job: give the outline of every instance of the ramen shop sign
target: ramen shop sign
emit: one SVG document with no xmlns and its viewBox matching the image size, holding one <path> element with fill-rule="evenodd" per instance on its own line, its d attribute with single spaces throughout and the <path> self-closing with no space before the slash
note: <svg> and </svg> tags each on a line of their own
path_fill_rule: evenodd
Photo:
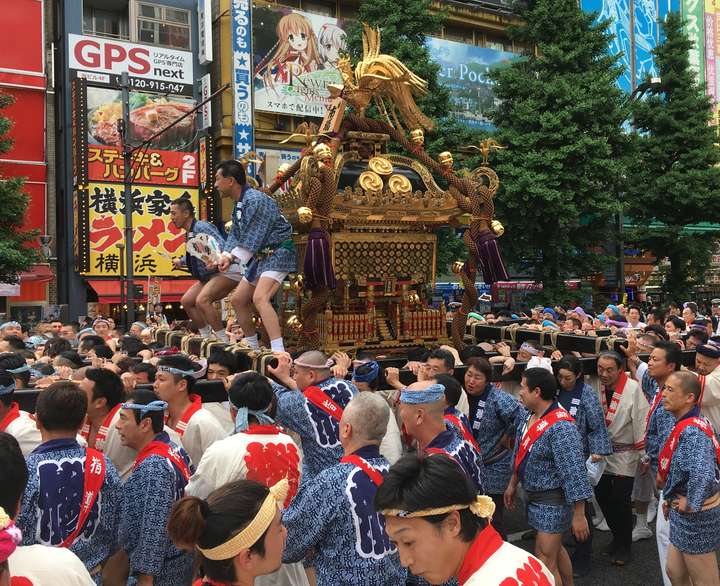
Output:
<svg viewBox="0 0 720 586">
<path fill-rule="evenodd" d="M 190 52 L 148 45 L 129 43 L 109 39 L 69 34 L 69 68 L 77 76 L 86 78 L 90 82 L 100 84 L 116 85 L 122 73 L 127 71 L 133 90 L 192 95 L 193 79 L 193 56 Z"/>
</svg>

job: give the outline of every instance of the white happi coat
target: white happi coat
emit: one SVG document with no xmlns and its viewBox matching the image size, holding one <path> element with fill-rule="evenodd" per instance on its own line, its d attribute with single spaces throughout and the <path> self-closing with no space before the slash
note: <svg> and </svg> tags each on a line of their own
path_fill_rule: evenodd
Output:
<svg viewBox="0 0 720 586">
<path fill-rule="evenodd" d="M 192 415 L 183 434 L 179 433 L 176 426 L 174 430 L 180 438 L 180 443 L 188 454 L 194 466 L 197 468 L 205 451 L 215 442 L 226 438 L 228 435 L 213 414 L 203 407 Z"/>
<path fill-rule="evenodd" d="M 716 434 L 720 434 L 720 366 L 719 366 L 704 378 L 704 388 L 701 401 L 699 405 L 702 413 L 711 423 Z"/>
<path fill-rule="evenodd" d="M 15 438 L 20 446 L 23 456 L 27 457 L 34 449 L 40 445 L 41 441 L 41 437 L 40 432 L 37 428 L 35 420 L 31 418 L 30 414 L 24 411 L 20 411 L 19 416 L 6 427 L 4 431 Z"/>
<path fill-rule="evenodd" d="M 229 401 L 224 402 L 213 402 L 203 403 L 203 408 L 212 414 L 225 431 L 228 436 L 234 433 L 235 425 L 230 409 Z"/>
<path fill-rule="evenodd" d="M 627 376 L 624 389 L 614 416 L 607 429 L 609 437 L 613 447 L 613 454 L 606 456 L 606 473 L 630 477 L 635 477 L 640 457 L 644 452 L 644 441 L 647 416 L 650 406 L 638 382 Z M 605 405 L 603 384 L 597 379 L 597 386 L 598 399 L 601 405 Z"/>
<path fill-rule="evenodd" d="M 36 545 L 18 547 L 8 560 L 10 575 L 16 578 L 24 578 L 34 585 L 52 584 L 54 586 L 96 586 L 94 582 L 81 560 L 69 549 L 36 544 Z"/>
</svg>

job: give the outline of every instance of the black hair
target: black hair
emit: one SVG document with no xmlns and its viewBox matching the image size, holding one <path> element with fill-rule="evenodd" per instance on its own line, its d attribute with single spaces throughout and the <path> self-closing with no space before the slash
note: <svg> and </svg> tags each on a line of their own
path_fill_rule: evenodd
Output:
<svg viewBox="0 0 720 586">
<path fill-rule="evenodd" d="M 147 375 L 149 383 L 154 383 L 157 370 L 155 366 L 149 363 L 141 362 L 142 363 L 137 363 L 130 368 L 130 372 L 137 374 L 145 372 Z"/>
<path fill-rule="evenodd" d="M 683 309 L 686 308 L 691 310 L 693 314 L 697 315 L 698 311 L 698 307 L 696 303 L 694 302 L 687 302 L 686 304 L 685 302 Z"/>
<path fill-rule="evenodd" d="M 459 381 L 453 376 L 446 374 L 438 374 L 433 378 L 436 382 L 444 386 L 445 399 L 447 404 L 452 407 L 455 407 L 459 401 L 462 394 L 462 387 Z"/>
<path fill-rule="evenodd" d="M 660 323 L 665 323 L 666 319 L 666 314 L 662 309 L 656 308 L 656 309 L 649 310 L 648 315 L 652 315 L 655 320 Z"/>
<path fill-rule="evenodd" d="M 70 351 L 72 350 L 72 345 L 68 339 L 62 338 L 51 338 L 46 344 L 44 348 L 44 356 L 49 356 L 47 357 L 53 358 L 63 352 Z"/>
<path fill-rule="evenodd" d="M 234 380 L 228 391 L 228 396 L 231 404 L 236 408 L 246 407 L 251 410 L 257 411 L 267 409 L 272 403 L 274 395 L 272 388 L 267 378 L 257 372 L 251 371 L 239 374 Z"/>
<path fill-rule="evenodd" d="M 195 215 L 195 209 L 193 204 L 191 200 L 187 196 L 183 195 L 183 196 L 177 198 L 172 201 L 171 204 L 176 206 L 183 211 L 188 213 L 193 216 Z"/>
<path fill-rule="evenodd" d="M 8 343 L 10 349 L 15 350 L 23 350 L 27 349 L 27 345 L 22 338 L 16 335 L 12 335 L 5 338 L 4 337 L 4 341 Z"/>
<path fill-rule="evenodd" d="M 657 342 L 654 349 L 662 349 L 665 353 L 665 360 L 667 364 L 672 363 L 675 365 L 675 371 L 680 371 L 682 364 L 682 352 L 676 343 L 668 341 Z"/>
<path fill-rule="evenodd" d="M 164 411 L 147 411 L 141 414 L 141 410 L 137 409 L 131 409 L 137 424 L 139 425 L 142 419 L 149 418 L 151 421 L 153 432 L 157 434 L 164 430 Z M 158 396 L 151 389 L 135 389 L 131 394 L 128 400 L 134 404 L 143 405 L 147 405 L 152 402 L 158 400 Z"/>
<path fill-rule="evenodd" d="M 455 461 L 442 454 L 421 458 L 414 454 L 408 454 L 399 459 L 390 469 L 383 482 L 378 488 L 374 500 L 374 510 L 397 509 L 410 512 L 449 506 L 469 504 L 475 501 L 477 492 L 475 487 Z M 460 536 L 463 542 L 471 542 L 485 524 L 468 509 L 460 509 L 459 513 L 461 526 Z M 437 515 L 420 517 L 421 519 L 438 527 L 451 512 Z"/>
<path fill-rule="evenodd" d="M 103 358 L 109 360 L 113 358 L 114 352 L 108 345 L 104 344 L 93 347 L 96 357 Z"/>
<path fill-rule="evenodd" d="M 707 331 L 702 329 L 697 328 L 693 328 L 688 332 L 687 337 L 688 338 L 692 337 L 700 340 L 700 344 L 706 344 L 709 338 Z"/>
<path fill-rule="evenodd" d="M 6 387 L 14 383 L 13 375 L 4 371 L 0 371 L 0 386 Z M 0 404 L 1 402 L 5 408 L 10 407 L 14 399 L 14 390 L 10 392 L 0 395 Z"/>
<path fill-rule="evenodd" d="M 77 351 L 71 350 L 62 352 L 55 358 L 61 358 L 68 361 L 69 365 L 73 368 L 77 369 L 83 367 L 85 364 L 83 359 Z"/>
<path fill-rule="evenodd" d="M 177 547 L 194 551 L 198 548 L 209 549 L 221 545 L 239 533 L 252 522 L 267 497 L 269 490 L 265 485 L 251 480 L 240 480 L 224 485 L 211 493 L 206 501 L 197 497 L 187 496 L 174 503 L 167 525 L 167 531 L 170 538 Z M 234 583 L 237 579 L 233 558 L 222 560 L 210 560 L 198 552 L 205 576 L 212 580 L 227 583 Z M 249 551 L 261 556 L 265 555 L 265 541 L 267 529 L 258 540 L 250 546 Z"/>
<path fill-rule="evenodd" d="M 472 368 L 480 372 L 484 375 L 486 379 L 486 383 L 490 383 L 492 375 L 492 366 L 486 358 L 482 357 L 471 357 L 467 362 L 467 369 Z"/>
<path fill-rule="evenodd" d="M 0 355 L 0 370 L 14 369 L 21 368 L 27 364 L 25 359 L 21 354 L 14 352 L 6 352 L 1 354 Z M 27 388 L 31 377 L 30 369 L 17 374 L 8 373 L 13 377 L 20 380 L 23 388 Z"/>
<path fill-rule="evenodd" d="M 208 359 L 208 364 L 218 364 L 226 368 L 230 374 L 234 374 L 238 372 L 237 367 L 237 359 L 236 354 L 219 349 L 213 349 Z"/>
<path fill-rule="evenodd" d="M 35 414 L 38 422 L 48 431 L 74 432 L 80 429 L 85 419 L 88 403 L 86 393 L 71 381 L 59 381 L 52 384 L 45 390 L 38 395 Z"/>
<path fill-rule="evenodd" d="M 459 352 L 462 363 L 466 364 L 470 358 L 477 357 L 484 357 L 486 353 L 481 347 L 469 345 Z"/>
<path fill-rule="evenodd" d="M 622 368 L 623 360 L 621 356 L 618 352 L 614 351 L 603 351 L 598 355 L 598 359 L 605 358 L 613 360 L 618 368 Z"/>
<path fill-rule="evenodd" d="M 442 360 L 444 364 L 446 369 L 451 370 L 455 367 L 455 360 L 453 354 L 450 352 L 441 348 L 437 348 L 439 349 L 432 350 L 425 360 L 426 361 L 430 359 L 437 359 Z"/>
<path fill-rule="evenodd" d="M 535 367 L 527 369 L 523 372 L 522 376 L 526 381 L 528 389 L 532 392 L 536 388 L 540 387 L 540 395 L 543 400 L 549 401 L 555 398 L 557 390 L 557 382 L 555 376 L 549 371 L 544 368 Z"/>
<path fill-rule="evenodd" d="M 100 346 L 105 345 L 105 340 L 101 337 L 95 334 L 89 334 L 85 336 L 84 335 L 79 345 L 79 349 L 84 352 L 88 352 L 96 346 Z"/>
<path fill-rule="evenodd" d="M 224 177 L 228 178 L 230 177 L 234 178 L 239 185 L 244 186 L 246 183 L 246 175 L 245 170 L 241 163 L 235 160 L 227 160 L 220 163 L 216 168 L 216 170 L 220 171 Z"/>
<path fill-rule="evenodd" d="M 28 480 L 28 469 L 17 439 L 8 433 L 0 431 L 0 468 L 3 472 L 3 478 L 0 484 L 0 505 L 12 519 L 17 515 L 19 504 Z"/>
<path fill-rule="evenodd" d="M 120 347 L 128 356 L 132 357 L 136 357 L 141 350 L 145 350 L 149 348 L 141 341 L 137 338 L 133 336 L 124 336 L 120 341 Z"/>
<path fill-rule="evenodd" d="M 660 339 L 664 340 L 668 340 L 668 336 L 667 332 L 663 326 L 659 323 L 653 323 L 653 324 L 646 326 L 644 330 L 645 333 L 655 333 Z"/>
<path fill-rule="evenodd" d="M 686 328 L 686 324 L 684 320 L 680 317 L 675 315 L 669 317 L 665 323 L 670 322 L 678 329 L 684 331 Z"/>
<path fill-rule="evenodd" d="M 78 331 L 78 324 L 74 322 L 63 322 L 62 325 L 64 327 L 71 327 L 75 333 L 76 332 Z"/>
<path fill-rule="evenodd" d="M 124 385 L 119 375 L 105 368 L 90 368 L 85 371 L 85 377 L 94 383 L 93 387 L 92 398 L 94 400 L 101 398 L 106 398 L 108 409 L 112 409 L 124 399 Z"/>
<path fill-rule="evenodd" d="M 184 371 L 193 371 L 197 370 L 197 364 L 188 357 L 181 354 L 176 354 L 174 355 L 166 356 L 160 359 L 157 366 L 165 366 L 178 369 Z M 182 379 L 186 380 L 188 393 L 192 392 L 195 382 L 195 378 L 190 375 L 182 376 L 173 373 L 174 380 L 178 382 Z"/>
<path fill-rule="evenodd" d="M 555 366 L 557 371 L 562 369 L 567 370 L 573 373 L 576 377 L 582 374 L 582 365 L 579 359 L 573 355 L 571 354 L 565 356 L 557 362 Z"/>
<path fill-rule="evenodd" d="M 408 350 L 407 355 L 408 362 L 409 361 L 425 362 L 425 361 L 430 353 L 426 348 L 422 347 L 416 347 Z"/>
</svg>

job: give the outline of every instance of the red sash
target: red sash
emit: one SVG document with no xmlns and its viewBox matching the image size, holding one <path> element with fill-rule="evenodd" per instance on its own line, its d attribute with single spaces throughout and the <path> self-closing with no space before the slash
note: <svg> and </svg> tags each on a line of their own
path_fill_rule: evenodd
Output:
<svg viewBox="0 0 720 586">
<path fill-rule="evenodd" d="M 303 392 L 306 399 L 315 406 L 339 422 L 341 419 L 343 412 L 343 408 L 341 407 L 328 396 L 323 390 L 316 386 L 311 386 L 306 388 Z"/>
<path fill-rule="evenodd" d="M 181 472 L 186 482 L 190 480 L 190 471 L 185 461 L 173 451 L 170 445 L 158 440 L 153 440 L 141 451 L 135 461 L 133 469 L 137 468 L 145 459 L 153 455 L 158 455 L 167 459 Z"/>
<path fill-rule="evenodd" d="M 517 472 L 521 464 L 530 451 L 535 442 L 551 427 L 555 424 L 561 421 L 568 421 L 573 422 L 574 420 L 566 410 L 562 408 L 557 408 L 541 418 L 530 427 L 525 434 L 521 442 L 517 452 L 514 464 L 514 470 Z"/>
<path fill-rule="evenodd" d="M 86 450 L 86 455 L 84 467 L 83 492 L 80 510 L 76 527 L 74 531 L 69 535 L 65 539 L 59 546 L 65 548 L 70 547 L 83 529 L 89 515 L 99 495 L 99 493 L 104 481 L 106 470 L 105 459 L 101 452 L 89 447 Z"/>
<path fill-rule="evenodd" d="M 9 412 L 6 415 L 0 422 L 0 432 L 4 432 L 7 427 L 15 420 L 19 418 L 20 416 L 19 404 L 16 402 L 11 403 Z"/>
<path fill-rule="evenodd" d="M 474 437 L 467 428 L 458 417 L 452 414 L 445 414 L 444 419 L 452 424 L 460 430 L 462 435 L 465 440 L 473 445 L 479 453 L 482 453 L 478 444 Z"/>
<path fill-rule="evenodd" d="M 112 408 L 106 415 L 92 443 L 89 441 L 90 429 L 91 428 L 89 420 L 87 417 L 80 433 L 88 442 L 88 446 L 92 448 L 97 446 L 97 450 L 104 451 L 104 443 L 107 438 L 111 423 L 115 415 L 121 407 L 121 403 Z"/>
<path fill-rule="evenodd" d="M 175 430 L 178 434 L 181 439 L 185 432 L 190 419 L 197 412 L 202 408 L 202 401 L 200 396 L 192 393 L 189 397 L 191 404 L 185 411 L 176 425 Z"/>
<path fill-rule="evenodd" d="M 277 426 L 269 424 L 268 425 L 254 424 L 250 424 L 247 430 L 245 430 L 241 433 L 249 434 L 266 435 L 273 435 L 280 434 L 281 430 Z"/>
<path fill-rule="evenodd" d="M 350 463 L 364 471 L 376 486 L 380 486 L 383 482 L 384 479 L 382 474 L 365 460 L 359 456 L 352 454 L 354 455 L 345 456 L 339 461 L 342 463 Z"/>
<path fill-rule="evenodd" d="M 685 428 L 692 426 L 699 428 L 711 439 L 716 455 L 716 461 L 720 466 L 720 444 L 717 439 L 712 428 L 707 421 L 699 417 L 691 417 L 681 421 L 674 426 L 673 430 L 665 443 L 659 456 L 658 473 L 658 478 L 663 484 L 666 482 L 675 450 L 679 442 L 680 435 Z"/>
<path fill-rule="evenodd" d="M 466 554 L 458 574 L 458 580 L 460 585 L 465 584 L 500 548 L 503 544 L 503 539 L 490 523 L 483 530 L 478 533 L 470 548 Z M 512 580 L 508 583 L 517 584 L 516 580 Z"/>
<path fill-rule="evenodd" d="M 702 409 L 702 401 L 706 384 L 706 376 L 702 375 L 698 375 L 698 378 L 701 386 L 701 390 L 699 395 L 697 399 L 697 406 Z"/>
<path fill-rule="evenodd" d="M 615 389 L 609 407 L 608 405 L 605 390 L 603 387 L 601 394 L 602 405 L 605 416 L 606 427 L 610 426 L 614 420 L 618 406 L 625 388 L 628 378 L 625 372 L 620 372 L 619 378 L 615 386 Z"/>
</svg>

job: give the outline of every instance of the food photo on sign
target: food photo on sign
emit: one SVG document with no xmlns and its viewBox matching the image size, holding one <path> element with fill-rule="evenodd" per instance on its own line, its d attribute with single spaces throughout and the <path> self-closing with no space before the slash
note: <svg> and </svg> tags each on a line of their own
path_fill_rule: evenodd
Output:
<svg viewBox="0 0 720 586">
<path fill-rule="evenodd" d="M 280 9 L 260 6 L 253 9 L 254 93 L 255 110 L 303 116 L 323 117 L 330 95 L 327 85 L 343 83 L 337 67 L 339 56 L 346 50 L 346 34 L 340 20 L 290 9 Z"/>
</svg>

